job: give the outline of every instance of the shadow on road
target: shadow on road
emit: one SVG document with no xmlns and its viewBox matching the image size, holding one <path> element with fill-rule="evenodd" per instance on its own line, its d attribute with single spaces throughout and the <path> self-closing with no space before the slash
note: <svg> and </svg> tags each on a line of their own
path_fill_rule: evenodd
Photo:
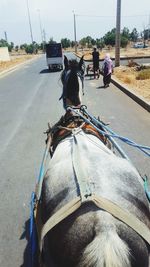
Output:
<svg viewBox="0 0 150 267">
<path fill-rule="evenodd" d="M 60 70 L 54 70 L 44 69 L 40 71 L 40 74 L 53 73 L 62 71 Z"/>
<path fill-rule="evenodd" d="M 50 73 L 49 69 L 43 69 L 45 70 L 41 70 L 40 73 L 41 74 Z"/>
<path fill-rule="evenodd" d="M 26 237 L 27 242 L 26 249 L 25 247 L 23 258 L 23 262 L 21 266 L 19 267 L 25 267 L 34 266 L 38 267 L 39 266 L 38 263 L 38 255 L 36 254 L 32 260 L 31 252 L 31 248 L 30 231 L 30 220 L 27 220 L 25 223 L 24 230 L 20 238 L 20 240 L 25 239 Z"/>
<path fill-rule="evenodd" d="M 103 86 L 98 86 L 100 87 L 96 87 L 96 89 L 105 89 L 105 87 Z"/>
</svg>

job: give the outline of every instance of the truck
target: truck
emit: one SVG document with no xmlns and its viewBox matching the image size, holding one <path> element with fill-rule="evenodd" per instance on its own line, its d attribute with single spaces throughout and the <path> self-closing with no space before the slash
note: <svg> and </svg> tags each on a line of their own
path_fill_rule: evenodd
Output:
<svg viewBox="0 0 150 267">
<path fill-rule="evenodd" d="M 50 71 L 57 70 L 62 70 L 63 68 L 63 59 L 62 48 L 61 43 L 54 43 L 52 44 L 46 44 L 46 55 L 47 65 Z"/>
</svg>

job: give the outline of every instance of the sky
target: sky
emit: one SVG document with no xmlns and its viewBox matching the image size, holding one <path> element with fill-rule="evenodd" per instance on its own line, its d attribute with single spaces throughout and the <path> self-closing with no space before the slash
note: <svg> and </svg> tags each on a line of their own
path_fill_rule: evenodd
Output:
<svg viewBox="0 0 150 267">
<path fill-rule="evenodd" d="M 31 36 L 31 32 L 29 24 L 29 18 L 27 4 L 28 2 L 33 40 L 38 43 L 42 43 L 43 34 L 40 33 L 42 28 L 42 33 L 45 32 L 45 38 L 47 42 L 51 38 L 58 42 L 63 38 L 67 38 L 74 41 L 74 30 L 73 11 L 74 11 L 76 22 L 76 30 L 77 40 L 90 35 L 94 39 L 103 37 L 106 33 L 116 26 L 116 18 L 117 0 L 50 0 L 0 0 L 0 39 L 5 39 L 5 35 L 4 32 L 6 32 L 8 42 L 14 42 L 15 45 L 19 45 L 25 43 L 31 43 L 32 39 Z M 121 0 L 121 30 L 124 27 L 128 27 L 130 31 L 136 27 L 139 33 L 150 25 L 150 0 Z"/>
</svg>

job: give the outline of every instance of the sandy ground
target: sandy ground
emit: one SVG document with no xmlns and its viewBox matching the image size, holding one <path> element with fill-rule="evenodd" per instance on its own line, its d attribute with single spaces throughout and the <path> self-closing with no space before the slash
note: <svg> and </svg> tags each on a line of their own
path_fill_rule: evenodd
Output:
<svg viewBox="0 0 150 267">
<path fill-rule="evenodd" d="M 137 80 L 136 78 L 138 74 L 138 73 L 134 67 L 120 66 L 120 67 L 115 68 L 114 73 L 112 77 L 114 77 L 123 84 L 128 87 L 129 91 L 131 89 L 136 93 L 145 98 L 146 101 L 150 102 L 150 76 L 149 79 L 141 80 Z"/>
<path fill-rule="evenodd" d="M 146 48 L 141 48 L 137 49 L 129 47 L 127 48 L 121 48 L 120 51 L 120 56 L 123 57 L 134 57 L 132 58 L 136 57 L 141 56 L 139 57 L 146 56 L 150 56 L 150 47 Z M 87 60 L 91 60 L 92 58 L 91 53 L 92 55 L 93 49 L 85 49 L 84 51 L 80 50 L 78 52 L 79 56 L 84 55 L 84 59 Z M 100 59 L 104 59 L 104 58 L 107 52 L 108 53 L 109 53 L 111 57 L 115 58 L 115 49 L 113 48 L 109 48 L 111 49 L 104 49 L 101 51 L 99 51 L 100 55 Z"/>
</svg>

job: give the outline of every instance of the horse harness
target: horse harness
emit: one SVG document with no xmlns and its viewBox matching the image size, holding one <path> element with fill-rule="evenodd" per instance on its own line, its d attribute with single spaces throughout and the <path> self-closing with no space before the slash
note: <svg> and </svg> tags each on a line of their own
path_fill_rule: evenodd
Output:
<svg viewBox="0 0 150 267">
<path fill-rule="evenodd" d="M 88 202 L 93 202 L 99 208 L 105 210 L 129 226 L 134 230 L 150 244 L 150 232 L 147 226 L 137 218 L 130 213 L 111 201 L 107 199 L 97 195 L 93 194 L 87 181 L 86 176 L 85 170 L 81 167 L 80 162 L 80 155 L 77 142 L 76 135 L 80 131 L 82 130 L 86 133 L 91 134 L 97 137 L 106 145 L 108 145 L 108 141 L 106 137 L 101 135 L 92 127 L 86 123 L 78 116 L 73 116 L 70 112 L 65 114 L 54 126 L 46 131 L 48 137 L 46 143 L 51 136 L 50 153 L 52 157 L 58 144 L 65 138 L 72 134 L 74 139 L 73 146 L 73 155 L 72 157 L 73 167 L 75 171 L 76 178 L 79 186 L 80 196 L 78 196 L 63 207 L 59 209 L 56 213 L 51 216 L 44 225 L 41 225 L 40 210 L 40 203 L 37 207 L 35 211 L 35 216 L 37 228 L 39 243 L 40 247 L 40 251 L 42 251 L 44 238 L 49 231 L 60 222 L 70 215 L 80 207 L 83 203 Z"/>
<path fill-rule="evenodd" d="M 50 152 L 51 156 L 52 156 L 58 144 L 67 137 L 71 135 L 74 131 L 74 129 L 81 129 L 87 134 L 91 134 L 95 136 L 101 140 L 107 146 L 109 141 L 108 141 L 107 137 L 101 134 L 92 126 L 84 121 L 83 119 L 76 115 L 72 115 L 72 113 L 71 112 L 67 112 L 64 116 L 62 116 L 60 120 L 51 128 L 50 128 L 46 131 L 47 135 L 47 139 L 46 142 L 48 141 L 49 135 L 51 135 L 52 143 L 51 141 Z"/>
</svg>

